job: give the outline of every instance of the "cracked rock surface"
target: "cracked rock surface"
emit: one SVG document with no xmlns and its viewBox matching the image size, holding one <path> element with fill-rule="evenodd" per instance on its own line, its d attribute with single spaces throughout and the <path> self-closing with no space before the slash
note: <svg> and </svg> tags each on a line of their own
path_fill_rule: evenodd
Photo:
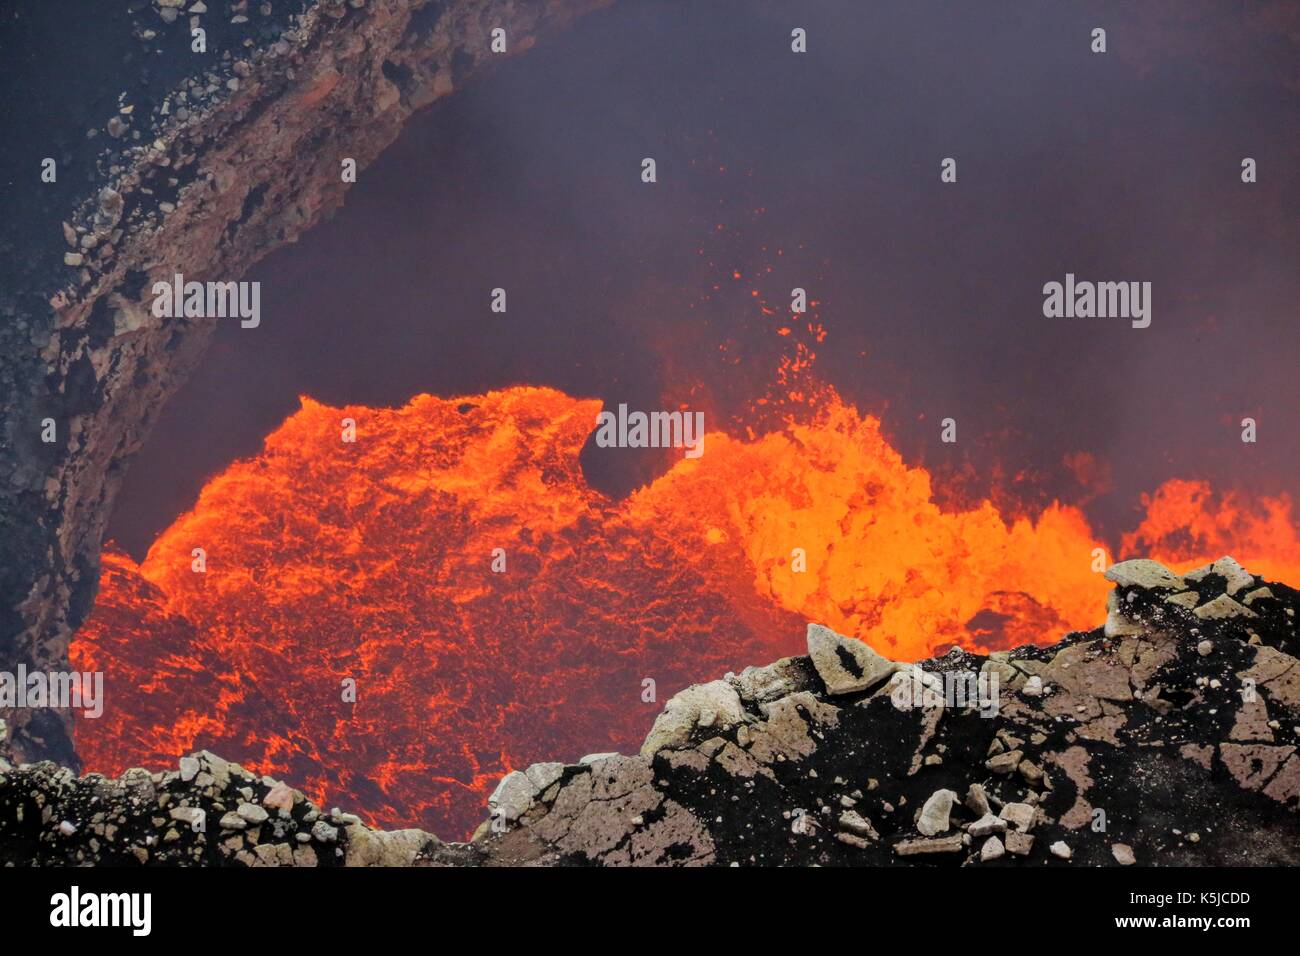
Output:
<svg viewBox="0 0 1300 956">
<path fill-rule="evenodd" d="M 852 639 L 810 627 L 810 656 L 790 658 L 690 688 L 668 701 L 639 755 L 597 754 L 573 764 L 543 763 L 507 775 L 489 801 L 489 816 L 469 844 L 449 844 L 421 831 L 378 832 L 338 809 L 325 814 L 284 783 L 253 775 L 206 752 L 182 759 L 177 772 L 129 771 L 117 780 L 76 776 L 49 763 L 0 768 L 0 862 L 9 865 L 98 862 L 212 865 L 1108 865 L 1294 865 L 1300 862 L 1300 677 L 1296 631 L 1300 593 L 1282 584 L 1259 581 L 1229 557 L 1181 577 L 1151 562 L 1118 564 L 1107 574 L 1116 584 L 1106 625 L 1045 647 L 1028 646 L 980 657 L 960 650 L 914 665 L 891 663 L 868 687 L 843 690 L 847 660 L 871 662 Z M 1250 616 L 1197 614 L 1231 591 L 1249 600 Z"/>
</svg>

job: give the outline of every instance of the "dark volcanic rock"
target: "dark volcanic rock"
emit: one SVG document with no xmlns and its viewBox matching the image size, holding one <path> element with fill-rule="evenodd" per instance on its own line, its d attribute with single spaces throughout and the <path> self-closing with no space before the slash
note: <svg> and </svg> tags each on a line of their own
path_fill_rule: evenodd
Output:
<svg viewBox="0 0 1300 956">
<path fill-rule="evenodd" d="M 46 761 L 0 775 L 0 802 L 5 820 L 0 839 L 0 865 L 54 864 L 312 866 L 414 865 L 473 861 L 477 855 L 469 848 L 447 846 L 423 831 L 375 831 L 338 809 L 325 813 L 283 783 L 255 775 L 212 754 L 203 752 L 181 759 L 179 771 L 153 774 L 137 768 L 112 781 L 96 774 L 77 780 L 70 770 Z"/>
<path fill-rule="evenodd" d="M 201 281 L 236 281 L 252 263 L 332 213 L 343 200 L 342 160 L 350 157 L 363 169 L 395 138 L 410 113 L 453 91 L 469 74 L 500 58 L 488 51 L 493 28 L 506 29 L 511 53 L 526 51 L 548 30 L 609 0 L 316 0 L 246 5 L 232 17 L 230 4 L 159 5 L 121 2 L 92 5 L 61 23 L 54 3 L 6 18 L 4 61 L 21 66 L 8 93 L 38 102 L 27 123 L 15 125 L 17 167 L 3 177 L 15 184 L 0 233 L 0 441 L 0 668 L 66 669 L 68 642 L 94 602 L 103 529 L 125 467 L 152 427 L 159 408 L 189 375 L 209 341 L 217 319 L 159 319 L 151 314 L 152 284 L 179 273 Z M 64 716 L 45 711 L 0 712 L 9 732 L 0 736 L 0 752 L 22 759 L 49 757 L 75 765 Z M 58 161 L 58 182 L 44 185 L 39 179 L 44 155 Z M 207 52 L 191 52 L 191 20 L 207 32 Z M 32 45 L 52 35 L 69 44 L 58 57 Z M 46 419 L 54 422 L 56 441 L 43 441 Z M 78 71 L 69 49 L 88 61 Z"/>
<path fill-rule="evenodd" d="M 832 695 L 811 657 L 791 658 L 690 689 L 668 703 L 640 755 L 596 755 L 576 765 L 540 764 L 507 776 L 490 801 L 491 815 L 469 845 L 444 844 L 421 831 L 375 832 L 344 813 L 324 815 L 281 783 L 255 779 L 207 754 L 184 759 L 180 773 L 129 772 L 115 782 L 93 775 L 81 780 L 50 764 L 0 769 L 0 863 L 141 862 L 190 864 L 667 865 L 1171 865 L 1300 864 L 1300 679 L 1295 636 L 1300 594 L 1282 585 L 1257 581 L 1226 560 L 1173 581 L 1125 575 L 1154 570 L 1118 565 L 1107 628 L 1072 634 L 1057 644 L 978 656 L 960 651 L 899 669 L 884 684 Z M 1231 591 L 1252 614 L 1224 613 L 1221 598 Z M 811 628 L 821 659 L 831 639 L 815 626 Z M 204 833 L 192 830 L 199 810 Z"/>
</svg>

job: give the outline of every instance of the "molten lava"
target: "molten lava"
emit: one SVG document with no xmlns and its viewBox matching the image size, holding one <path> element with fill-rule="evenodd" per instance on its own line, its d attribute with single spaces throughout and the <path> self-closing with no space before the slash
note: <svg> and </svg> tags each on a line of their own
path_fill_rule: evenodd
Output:
<svg viewBox="0 0 1300 956">
<path fill-rule="evenodd" d="M 1254 504 L 1233 491 L 1216 496 L 1207 481 L 1169 480 L 1153 494 L 1142 498 L 1148 513 L 1137 529 L 1123 538 L 1122 552 L 1145 554 L 1179 570 L 1202 565 L 1222 554 L 1239 555 L 1252 572 L 1272 581 L 1292 581 L 1300 577 L 1300 533 L 1289 497 L 1263 498 Z"/>
<path fill-rule="evenodd" d="M 77 722 L 75 743 L 87 769 L 115 773 L 135 764 L 162 769 L 192 749 L 207 748 L 300 786 L 314 798 L 355 808 L 379 825 L 422 827 L 460 837 L 484 817 L 485 797 L 501 774 L 537 761 L 607 750 L 634 751 L 667 696 L 689 683 L 801 650 L 802 624 L 812 619 L 861 637 L 891 656 L 913 660 L 955 644 L 983 650 L 1057 639 L 1063 631 L 1095 626 L 1108 586 L 1092 568 L 1099 543 L 1078 508 L 1056 504 L 1035 517 L 1006 520 L 990 502 L 947 512 L 934 503 L 929 473 L 907 465 L 881 434 L 880 423 L 831 396 L 816 416 L 746 441 L 710 432 L 702 459 L 684 460 L 622 503 L 589 489 L 577 459 L 601 405 L 544 388 L 515 387 L 459 400 L 418 396 L 402 409 L 331 408 L 306 398 L 253 459 L 235 463 L 206 485 L 195 508 L 160 536 L 140 567 L 116 552 L 105 553 L 100 600 L 70 650 L 74 668 L 106 672 L 105 716 Z M 1203 483 L 1169 482 L 1151 498 L 1148 518 L 1122 544 L 1185 567 L 1229 552 L 1271 577 L 1300 578 L 1300 547 L 1288 500 L 1269 501 L 1255 511 L 1231 496 L 1217 501 Z M 356 441 L 344 441 L 344 419 L 355 420 Z M 195 571 L 196 548 L 204 551 L 205 571 Z"/>
</svg>

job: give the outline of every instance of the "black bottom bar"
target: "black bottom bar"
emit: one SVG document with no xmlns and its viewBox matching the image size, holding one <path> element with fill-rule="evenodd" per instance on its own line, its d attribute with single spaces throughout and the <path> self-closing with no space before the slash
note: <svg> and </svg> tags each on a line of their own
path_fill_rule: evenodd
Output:
<svg viewBox="0 0 1300 956">
<path fill-rule="evenodd" d="M 1036 939 L 1039 943 L 1201 935 L 1231 944 L 1259 931 L 1276 933 L 1294 923 L 1295 872 L 1276 869 L 1026 869 L 1013 870 L 864 869 L 562 870 L 512 869 L 312 870 L 0 869 L 7 939 L 49 934 L 55 939 L 75 933 L 123 942 L 194 942 L 196 930 L 240 941 L 344 944 L 375 941 L 445 923 L 506 935 L 543 929 L 564 933 L 583 927 L 623 932 L 647 922 L 663 928 L 662 944 L 714 937 L 740 941 L 773 923 L 803 928 L 821 942 L 829 932 L 867 941 L 877 932 L 916 932 L 919 940 Z M 130 924 L 143 925 L 143 907 L 128 909 L 126 896 L 103 901 L 97 894 L 149 894 L 148 936 L 137 937 Z M 78 921 L 117 917 L 118 927 L 54 926 L 51 921 L 70 923 L 75 885 Z"/>
</svg>

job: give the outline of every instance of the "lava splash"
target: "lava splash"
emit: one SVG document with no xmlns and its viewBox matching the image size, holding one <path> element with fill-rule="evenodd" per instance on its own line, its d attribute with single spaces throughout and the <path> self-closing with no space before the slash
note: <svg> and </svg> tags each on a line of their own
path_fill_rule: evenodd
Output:
<svg viewBox="0 0 1300 956">
<path fill-rule="evenodd" d="M 382 827 L 421 826 L 447 836 L 465 836 L 483 816 L 486 795 L 502 774 L 530 763 L 608 750 L 634 751 L 667 696 L 694 681 L 801 650 L 802 624 L 813 619 L 862 638 L 897 659 L 917 659 L 955 644 L 987 651 L 1093 626 L 1109 586 L 1095 570 L 1096 539 L 1079 509 L 1057 503 L 1033 518 L 1007 519 L 987 501 L 956 511 L 935 505 L 928 472 L 907 465 L 882 435 L 879 421 L 832 397 L 814 417 L 746 441 L 710 432 L 703 458 L 683 461 L 620 503 L 587 486 L 578 459 L 602 405 L 545 388 L 516 387 L 465 398 L 418 396 L 401 409 L 333 408 L 309 399 L 267 439 L 261 455 L 229 466 L 157 541 L 141 565 L 108 550 L 98 603 L 70 649 L 74 668 L 105 672 L 107 704 L 103 718 L 76 722 L 76 744 L 86 769 L 115 774 L 130 766 L 167 767 L 189 750 L 208 748 L 260 772 L 291 779 L 318 801 L 347 803 Z M 1127 544 L 1179 546 L 1173 564 L 1218 557 L 1226 531 L 1203 525 L 1215 502 L 1176 486 L 1158 491 L 1148 521 Z M 1300 552 L 1288 501 L 1269 503 L 1260 534 L 1291 535 L 1279 552 L 1237 555 L 1280 578 L 1300 576 Z"/>
</svg>

